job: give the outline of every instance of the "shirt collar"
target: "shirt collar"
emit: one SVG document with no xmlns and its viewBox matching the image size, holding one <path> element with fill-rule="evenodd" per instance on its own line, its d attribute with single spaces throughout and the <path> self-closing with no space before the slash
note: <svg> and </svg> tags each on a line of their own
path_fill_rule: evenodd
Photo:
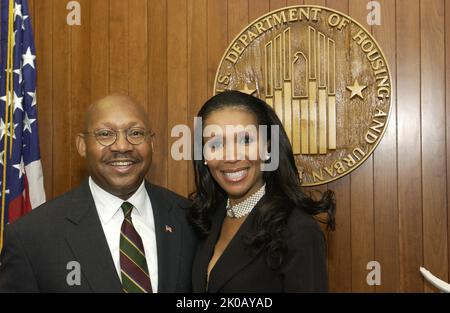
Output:
<svg viewBox="0 0 450 313">
<path fill-rule="evenodd" d="M 98 212 L 101 219 L 104 224 L 108 223 L 118 211 L 119 211 L 124 200 L 118 197 L 111 194 L 97 185 L 91 177 L 89 177 L 89 183 L 90 187 L 96 206 Z M 146 213 L 144 209 L 145 207 L 145 198 L 146 194 L 145 183 L 144 179 L 141 184 L 135 193 L 128 199 L 126 201 L 130 203 L 134 206 L 135 210 L 139 215 L 144 216 Z"/>
</svg>

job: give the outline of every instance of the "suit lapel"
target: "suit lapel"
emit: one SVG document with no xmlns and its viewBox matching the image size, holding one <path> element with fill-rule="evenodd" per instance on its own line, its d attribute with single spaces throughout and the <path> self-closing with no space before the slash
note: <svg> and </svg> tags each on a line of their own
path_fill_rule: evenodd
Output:
<svg viewBox="0 0 450 313">
<path fill-rule="evenodd" d="M 192 274 L 193 288 L 194 292 L 205 293 L 207 290 L 207 270 L 214 251 L 215 245 L 219 237 L 221 231 L 222 225 L 225 215 L 225 205 L 222 205 L 212 217 L 211 225 L 211 229 L 209 234 L 202 243 L 198 246 Z"/>
<path fill-rule="evenodd" d="M 180 259 L 182 226 L 177 220 L 172 211 L 173 206 L 175 205 L 169 197 L 165 197 L 160 188 L 156 186 L 146 183 L 146 188 L 149 195 L 152 206 L 154 216 L 157 247 L 158 269 L 158 292 L 163 293 L 171 293 L 176 292 L 176 286 L 178 274 Z"/>
<path fill-rule="evenodd" d="M 258 203 L 248 216 L 226 248 L 210 273 L 210 277 L 207 292 L 216 293 L 233 277 L 237 274 L 255 258 L 256 258 L 258 254 L 252 254 L 248 247 L 244 242 L 245 236 L 252 232 L 252 224 L 258 207 Z M 214 224 L 207 246 L 206 266 L 204 268 L 208 268 L 209 262 L 213 254 L 215 245 L 219 237 L 223 221 L 225 217 L 225 208 L 223 207 L 216 215 L 214 219 Z"/>
<path fill-rule="evenodd" d="M 74 193 L 73 201 L 70 205 L 71 209 L 67 217 L 68 222 L 66 240 L 80 265 L 83 276 L 87 281 L 93 292 L 121 292 L 121 285 L 101 224 L 89 187 L 87 179 Z"/>
</svg>

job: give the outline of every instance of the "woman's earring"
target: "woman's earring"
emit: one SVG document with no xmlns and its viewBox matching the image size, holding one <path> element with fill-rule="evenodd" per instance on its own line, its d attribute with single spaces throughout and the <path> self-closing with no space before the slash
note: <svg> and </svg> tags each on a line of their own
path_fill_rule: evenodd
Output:
<svg viewBox="0 0 450 313">
<path fill-rule="evenodd" d="M 206 160 L 204 163 L 205 166 L 208 166 L 206 165 L 208 164 Z"/>
<path fill-rule="evenodd" d="M 265 157 L 265 159 L 267 162 L 270 158 L 270 155 L 267 154 Z"/>
</svg>

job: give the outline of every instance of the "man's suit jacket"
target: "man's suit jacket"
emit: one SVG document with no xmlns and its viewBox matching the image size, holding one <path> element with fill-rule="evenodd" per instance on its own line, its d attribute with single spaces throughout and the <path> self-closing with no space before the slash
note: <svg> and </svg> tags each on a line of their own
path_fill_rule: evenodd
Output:
<svg viewBox="0 0 450 313">
<path fill-rule="evenodd" d="M 214 251 L 215 245 L 219 237 L 226 212 L 224 203 L 212 217 L 212 224 L 210 234 L 199 243 L 193 266 L 193 292 L 228 293 L 244 293 L 248 292 L 263 293 L 294 292 L 327 292 L 327 269 L 325 238 L 323 233 L 315 220 L 308 214 L 298 209 L 294 209 L 288 219 L 288 232 L 287 243 L 288 251 L 280 268 L 273 270 L 267 265 L 265 252 L 253 253 L 245 243 L 246 235 L 253 233 L 253 223 L 260 203 L 259 202 L 248 216 L 219 259 L 211 271 L 209 281 L 207 285 L 207 268 Z"/>
<path fill-rule="evenodd" d="M 42 205 L 16 222 L 6 227 L 4 246 L 0 260 L 0 292 L 122 292 L 121 284 L 101 224 L 87 179 L 78 188 Z M 159 284 L 157 292 L 191 292 L 191 267 L 196 245 L 196 239 L 186 219 L 185 210 L 190 204 L 187 200 L 163 188 L 146 183 L 146 187 L 153 209 L 156 233 Z M 81 270 L 81 285 L 71 286 L 67 282 L 67 277 L 71 281 L 74 268 L 72 261 L 78 262 Z"/>
</svg>

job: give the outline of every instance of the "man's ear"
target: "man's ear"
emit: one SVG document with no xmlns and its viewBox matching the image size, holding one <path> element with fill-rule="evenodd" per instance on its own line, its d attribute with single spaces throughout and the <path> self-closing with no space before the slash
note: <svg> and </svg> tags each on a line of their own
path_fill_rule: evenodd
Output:
<svg viewBox="0 0 450 313">
<path fill-rule="evenodd" d="M 80 156 L 84 158 L 86 157 L 86 145 L 85 138 L 83 134 L 79 133 L 76 138 L 76 147 Z"/>
</svg>

